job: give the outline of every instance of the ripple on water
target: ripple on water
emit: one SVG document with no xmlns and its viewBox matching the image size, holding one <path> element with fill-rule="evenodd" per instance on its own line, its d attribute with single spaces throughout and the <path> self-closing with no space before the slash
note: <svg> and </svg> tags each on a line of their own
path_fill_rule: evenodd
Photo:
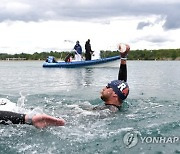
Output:
<svg viewBox="0 0 180 154">
<path fill-rule="evenodd" d="M 12 125 L 14 126 L 2 126 L 0 130 L 1 136 L 1 145 L 6 145 L 5 149 L 1 146 L 1 151 L 6 152 L 8 148 L 11 151 L 15 151 L 15 153 L 63 153 L 106 153 L 110 152 L 117 153 L 125 153 L 129 152 L 140 153 L 147 153 L 150 151 L 154 153 L 163 152 L 164 148 L 169 151 L 179 153 L 179 144 L 168 145 L 146 144 L 139 143 L 131 149 L 126 148 L 123 142 L 123 137 L 127 132 L 138 131 L 141 136 L 150 136 L 150 137 L 179 135 L 180 128 L 179 109 L 179 105 L 178 101 L 166 101 L 155 98 L 141 99 L 128 99 L 123 105 L 122 111 L 116 114 L 111 114 L 107 111 L 95 112 L 87 110 L 85 108 L 91 108 L 98 104 L 99 100 L 75 100 L 67 95 L 64 99 L 61 95 L 29 95 L 27 97 L 29 104 L 25 104 L 25 107 L 30 108 L 34 108 L 38 105 L 34 103 L 35 99 L 39 103 L 40 109 L 49 114 L 62 117 L 67 121 L 67 125 L 63 127 L 54 127 L 43 130 L 38 130 L 32 126 Z"/>
</svg>

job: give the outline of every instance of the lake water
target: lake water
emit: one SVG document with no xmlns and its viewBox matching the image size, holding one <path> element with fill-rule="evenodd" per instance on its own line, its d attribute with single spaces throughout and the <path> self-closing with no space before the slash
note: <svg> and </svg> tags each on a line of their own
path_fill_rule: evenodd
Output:
<svg viewBox="0 0 180 154">
<path fill-rule="evenodd" d="M 109 115 L 106 111 L 96 112 L 84 110 L 99 104 L 102 105 L 103 103 L 99 97 L 101 89 L 110 81 L 117 78 L 119 67 L 119 60 L 105 65 L 100 65 L 99 67 L 66 69 L 64 68 L 42 68 L 42 61 L 32 61 L 12 62 L 0 61 L 0 98 L 6 98 L 15 103 L 20 102 L 26 110 L 34 109 L 58 117 L 63 117 L 67 122 L 65 127 L 51 127 L 41 130 L 29 125 L 0 125 L 0 153 L 5 154 L 14 154 L 18 153 L 33 154 L 58 154 L 62 153 L 73 154 L 97 154 L 101 153 L 110 154 L 120 153 L 125 154 L 163 154 L 180 153 L 180 119 L 179 115 L 180 105 L 180 61 L 128 61 L 128 81 L 130 88 L 130 92 L 128 97 L 123 106 L 122 110 L 118 113 Z"/>
</svg>

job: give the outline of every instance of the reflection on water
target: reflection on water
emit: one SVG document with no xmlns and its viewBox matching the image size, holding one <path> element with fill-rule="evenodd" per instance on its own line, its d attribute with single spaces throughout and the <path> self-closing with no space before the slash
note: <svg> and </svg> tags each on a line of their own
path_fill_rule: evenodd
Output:
<svg viewBox="0 0 180 154">
<path fill-rule="evenodd" d="M 93 74 L 94 74 L 93 69 L 94 68 L 85 68 L 84 78 L 83 78 L 85 85 L 85 86 L 89 86 L 94 82 L 94 78 L 92 78 Z"/>
</svg>

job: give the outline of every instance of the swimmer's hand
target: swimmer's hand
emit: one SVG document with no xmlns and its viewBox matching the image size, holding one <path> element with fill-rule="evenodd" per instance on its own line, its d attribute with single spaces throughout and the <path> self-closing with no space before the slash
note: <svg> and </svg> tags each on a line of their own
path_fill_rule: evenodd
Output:
<svg viewBox="0 0 180 154">
<path fill-rule="evenodd" d="M 48 126 L 64 126 L 65 124 L 65 120 L 61 118 L 57 118 L 44 114 L 37 114 L 33 116 L 32 119 L 32 125 L 33 125 L 37 128 L 44 128 Z M 31 120 L 29 116 L 28 118 L 28 113 L 25 117 L 25 123 L 26 123 L 30 122 L 28 121 Z"/>
</svg>

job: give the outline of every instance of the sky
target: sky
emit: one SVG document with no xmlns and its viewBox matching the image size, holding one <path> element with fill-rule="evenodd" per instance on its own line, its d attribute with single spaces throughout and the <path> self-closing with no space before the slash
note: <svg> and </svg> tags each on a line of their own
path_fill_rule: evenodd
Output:
<svg viewBox="0 0 180 154">
<path fill-rule="evenodd" d="M 1 0 L 0 7 L 0 53 L 6 53 L 10 54 L 21 53 L 28 53 L 56 51 L 72 51 L 76 41 L 79 40 L 84 52 L 84 46 L 87 39 L 91 39 L 91 46 L 93 51 L 108 50 L 117 50 L 117 45 L 120 43 L 125 43 L 129 44 L 132 50 L 143 49 L 153 50 L 156 49 L 165 49 L 169 48 L 174 49 L 180 47 L 180 0 Z"/>
</svg>

